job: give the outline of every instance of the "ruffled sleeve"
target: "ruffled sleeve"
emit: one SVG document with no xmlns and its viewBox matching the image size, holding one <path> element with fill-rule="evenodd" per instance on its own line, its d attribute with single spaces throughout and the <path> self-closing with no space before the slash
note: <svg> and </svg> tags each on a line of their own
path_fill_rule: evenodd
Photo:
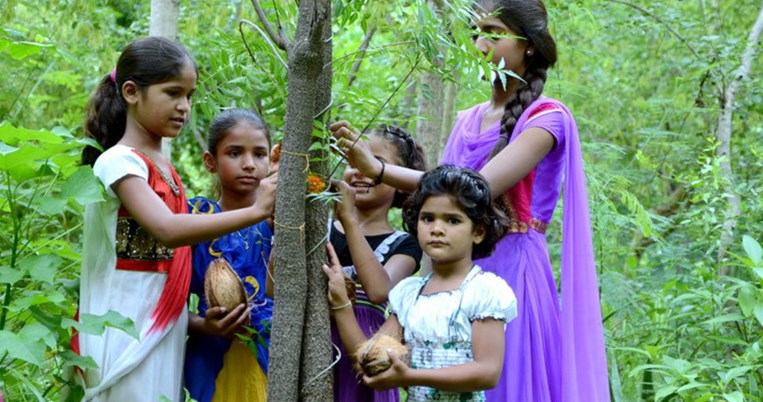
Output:
<svg viewBox="0 0 763 402">
<path fill-rule="evenodd" d="M 390 314 L 394 314 L 398 316 L 398 321 L 405 327 L 405 323 L 411 308 L 413 306 L 421 288 L 425 282 L 425 279 L 420 277 L 408 277 L 399 282 L 389 293 L 389 301 L 388 305 Z"/>
<path fill-rule="evenodd" d="M 99 156 L 94 165 L 93 170 L 94 174 L 98 177 L 106 189 L 107 193 L 114 198 L 118 198 L 111 186 L 127 176 L 136 176 L 148 181 L 148 167 L 145 163 L 131 148 L 121 145 L 116 145 L 107 150 Z"/>
<path fill-rule="evenodd" d="M 512 290 L 506 282 L 501 278 L 492 273 L 484 271 L 473 279 L 465 289 L 464 300 L 463 304 L 467 317 L 470 322 L 490 318 L 503 321 L 507 323 L 517 317 L 517 300 Z"/>
</svg>

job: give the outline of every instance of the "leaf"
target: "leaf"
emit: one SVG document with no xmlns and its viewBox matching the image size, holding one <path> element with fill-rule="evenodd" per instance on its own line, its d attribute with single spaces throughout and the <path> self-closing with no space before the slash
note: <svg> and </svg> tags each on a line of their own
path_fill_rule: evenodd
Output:
<svg viewBox="0 0 763 402">
<path fill-rule="evenodd" d="M 62 213 L 66 204 L 66 199 L 62 199 L 57 197 L 45 196 L 39 196 L 34 200 L 33 205 L 36 206 L 37 211 L 46 216 L 55 215 Z"/>
<path fill-rule="evenodd" d="M 754 309 L 753 314 L 758 321 L 759 325 L 763 326 L 763 304 L 760 303 L 756 305 Z"/>
<path fill-rule="evenodd" d="M 95 335 L 102 335 L 106 327 L 109 327 L 121 330 L 138 340 L 140 338 L 132 320 L 113 310 L 109 310 L 108 312 L 100 316 L 84 313 L 80 315 L 79 322 L 66 318 L 62 319 L 62 326 L 66 329 L 73 327 L 83 333 Z"/>
<path fill-rule="evenodd" d="M 0 355 L 7 353 L 11 359 L 19 359 L 39 366 L 43 362 L 45 355 L 45 344 L 39 339 L 22 338 L 21 336 L 5 330 L 0 330 Z"/>
<path fill-rule="evenodd" d="M 661 401 L 674 394 L 676 393 L 677 387 L 675 386 L 669 385 L 671 386 L 662 387 L 657 390 L 655 394 L 655 401 Z"/>
<path fill-rule="evenodd" d="M 759 243 L 754 239 L 747 235 L 743 235 L 743 247 L 745 252 L 752 261 L 758 266 L 763 262 L 763 249 Z"/>
<path fill-rule="evenodd" d="M 91 357 L 87 356 L 82 356 L 70 350 L 66 350 L 61 353 L 60 352 L 58 356 L 62 358 L 65 367 L 78 367 L 83 369 L 92 368 L 98 368 L 97 364 Z"/>
<path fill-rule="evenodd" d="M 31 256 L 19 262 L 19 267 L 28 272 L 31 278 L 35 280 L 51 284 L 53 283 L 54 277 L 62 261 L 62 260 L 58 255 L 46 254 L 45 255 Z"/>
<path fill-rule="evenodd" d="M 17 269 L 12 269 L 7 266 L 2 266 L 0 269 L 0 283 L 9 284 L 13 285 L 24 277 L 24 271 Z"/>
<path fill-rule="evenodd" d="M 756 301 L 755 296 L 750 288 L 746 287 L 741 289 L 738 297 L 739 305 L 741 307 L 744 317 L 750 317 L 755 306 Z"/>
<path fill-rule="evenodd" d="M 52 45 L 43 44 L 30 42 L 15 42 L 17 43 L 12 43 L 5 49 L 13 58 L 17 60 L 21 60 L 29 56 L 39 53 L 44 48 L 48 47 L 52 47 Z"/>
<path fill-rule="evenodd" d="M 103 201 L 102 188 L 100 182 L 94 175 L 90 166 L 82 166 L 73 174 L 69 177 L 62 187 L 62 196 L 67 197 L 73 197 L 80 205 L 84 205 L 97 202 Z"/>
<path fill-rule="evenodd" d="M 744 394 L 740 391 L 734 391 L 736 392 L 728 393 L 724 394 L 723 396 L 727 401 L 732 402 L 744 402 Z"/>
</svg>

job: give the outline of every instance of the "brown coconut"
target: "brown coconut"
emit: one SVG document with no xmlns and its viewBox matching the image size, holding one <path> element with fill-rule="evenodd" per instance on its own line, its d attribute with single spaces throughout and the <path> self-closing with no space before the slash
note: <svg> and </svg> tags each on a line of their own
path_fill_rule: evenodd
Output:
<svg viewBox="0 0 763 402">
<path fill-rule="evenodd" d="M 375 334 L 372 338 L 361 344 L 354 355 L 355 367 L 357 371 L 369 376 L 373 376 L 388 369 L 392 363 L 386 350 L 391 349 L 401 360 L 405 361 L 408 352 L 407 348 L 394 338 L 388 335 L 382 334 Z"/>
<path fill-rule="evenodd" d="M 231 311 L 239 305 L 247 303 L 247 295 L 242 281 L 227 261 L 221 257 L 209 263 L 205 276 L 204 284 L 206 300 L 209 307 L 224 307 L 227 311 Z"/>
</svg>

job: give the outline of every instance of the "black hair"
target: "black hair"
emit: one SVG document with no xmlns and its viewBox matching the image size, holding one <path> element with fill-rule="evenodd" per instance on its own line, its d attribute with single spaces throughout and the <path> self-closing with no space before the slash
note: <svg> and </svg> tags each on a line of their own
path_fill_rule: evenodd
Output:
<svg viewBox="0 0 763 402">
<path fill-rule="evenodd" d="M 426 171 L 426 164 L 423 150 L 420 145 L 416 143 L 411 135 L 405 130 L 395 125 L 382 124 L 371 130 L 369 134 L 380 136 L 395 146 L 397 150 L 397 157 L 401 163 L 401 166 L 420 171 Z M 409 193 L 397 190 L 393 201 L 392 206 L 397 208 L 401 208 L 410 195 Z"/>
<path fill-rule="evenodd" d="M 406 230 L 413 236 L 418 238 L 417 228 L 420 211 L 424 203 L 429 197 L 443 195 L 449 196 L 458 205 L 474 224 L 474 228 L 483 227 L 485 231 L 485 237 L 482 242 L 474 245 L 472 252 L 472 260 L 487 257 L 492 253 L 497 242 L 506 234 L 509 222 L 507 217 L 492 198 L 488 182 L 482 175 L 473 169 L 451 165 L 442 165 L 425 173 L 420 180 L 417 190 L 408 201 L 403 210 L 403 219 Z"/>
<path fill-rule="evenodd" d="M 227 131 L 239 124 L 245 122 L 252 124 L 255 128 L 263 130 L 268 142 L 268 148 L 271 148 L 271 135 L 269 130 L 263 119 L 255 112 L 247 109 L 237 108 L 233 108 L 224 111 L 215 116 L 210 124 L 208 132 L 207 150 L 214 156 L 216 156 L 217 146 L 227 133 Z"/>
<path fill-rule="evenodd" d="M 103 77 L 89 103 L 84 126 L 86 136 L 95 139 L 105 151 L 116 144 L 124 135 L 127 115 L 127 105 L 121 93 L 121 87 L 127 81 L 133 81 L 140 90 L 144 90 L 151 85 L 168 81 L 179 76 L 184 66 L 189 62 L 196 68 L 195 64 L 187 50 L 180 44 L 162 37 L 146 37 L 133 42 L 124 49 L 117 61 L 115 81 L 109 73 Z M 102 151 L 88 145 L 83 151 L 82 162 L 92 166 Z"/>
<path fill-rule="evenodd" d="M 543 91 L 547 75 L 547 70 L 553 66 L 557 59 L 557 52 L 555 40 L 548 30 L 548 17 L 546 8 L 542 0 L 482 0 L 478 2 L 480 8 L 491 13 L 505 24 L 517 35 L 526 39 L 529 45 L 533 46 L 536 50 L 530 55 L 525 55 L 525 63 L 526 69 L 516 91 L 512 93 L 506 103 L 504 113 L 501 119 L 501 134 L 490 154 L 491 159 L 501 151 L 507 145 L 518 120 L 527 106 L 540 97 Z"/>
</svg>

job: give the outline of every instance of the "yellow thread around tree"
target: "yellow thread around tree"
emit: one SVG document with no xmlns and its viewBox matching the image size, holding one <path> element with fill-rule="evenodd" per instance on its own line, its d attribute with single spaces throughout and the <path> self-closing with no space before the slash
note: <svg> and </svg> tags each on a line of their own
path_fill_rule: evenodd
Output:
<svg viewBox="0 0 763 402">
<path fill-rule="evenodd" d="M 291 152 L 286 150 L 281 147 L 280 153 L 284 154 L 288 154 L 305 158 L 306 165 L 303 171 L 303 172 L 307 172 L 309 169 L 309 155 L 305 153 L 299 153 Z"/>
</svg>

